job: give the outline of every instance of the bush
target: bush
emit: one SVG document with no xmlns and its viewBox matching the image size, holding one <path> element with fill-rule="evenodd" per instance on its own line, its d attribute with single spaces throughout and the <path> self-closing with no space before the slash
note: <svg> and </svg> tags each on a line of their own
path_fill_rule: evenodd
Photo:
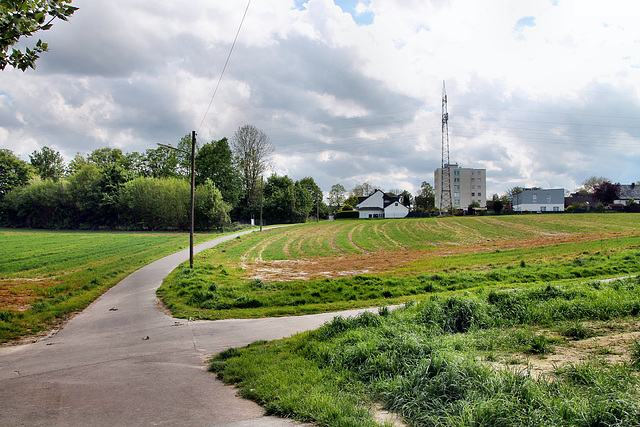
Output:
<svg viewBox="0 0 640 427">
<path fill-rule="evenodd" d="M 342 212 L 337 212 L 334 216 L 335 219 L 358 219 L 359 217 L 359 212 L 357 211 L 346 211 Z"/>
</svg>

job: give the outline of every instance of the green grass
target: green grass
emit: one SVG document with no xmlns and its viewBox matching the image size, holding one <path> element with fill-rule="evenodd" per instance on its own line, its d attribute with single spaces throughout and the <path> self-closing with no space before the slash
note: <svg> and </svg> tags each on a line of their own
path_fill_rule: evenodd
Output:
<svg viewBox="0 0 640 427">
<path fill-rule="evenodd" d="M 402 416 L 411 425 L 442 426 L 515 426 L 528 425 L 553 426 L 640 425 L 640 380 L 637 368 L 638 344 L 629 349 L 631 363 L 611 364 L 596 358 L 559 366 L 547 376 L 533 377 L 527 369 L 487 363 L 499 354 L 547 354 L 567 338 L 550 338 L 537 331 L 561 323 L 637 318 L 640 314 L 640 280 L 635 278 L 609 283 L 591 283 L 556 285 L 542 284 L 520 289 L 461 292 L 448 296 L 434 296 L 396 310 L 380 309 L 379 314 L 367 313 L 351 318 L 337 318 L 319 329 L 274 342 L 259 342 L 240 349 L 232 349 L 211 359 L 210 369 L 226 382 L 238 384 L 243 395 L 260 403 L 271 413 L 328 426 L 371 425 L 371 415 L 353 412 L 370 409 L 376 401 Z M 323 402 L 316 406 L 306 404 L 310 400 Z"/>
<path fill-rule="evenodd" d="M 637 236 L 620 239 L 605 251 L 593 250 L 602 246 L 600 242 L 571 243 L 534 249 L 517 249 L 486 253 L 473 253 L 431 258 L 419 261 L 420 267 L 408 267 L 409 274 L 405 275 L 403 269 L 397 269 L 404 275 L 360 275 L 335 279 L 297 280 L 256 285 L 256 281 L 247 279 L 244 270 L 228 265 L 211 263 L 211 251 L 196 256 L 195 269 L 179 268 L 171 273 L 158 291 L 158 295 L 176 317 L 210 319 L 262 317 L 305 314 L 401 303 L 410 300 L 418 300 L 429 294 L 484 287 L 511 287 L 553 281 L 566 281 L 638 274 L 640 270 L 640 240 Z M 223 248 L 218 253 L 225 255 Z"/>
<path fill-rule="evenodd" d="M 63 231 L 10 230 L 2 228 L 0 235 L 0 342 L 6 342 L 47 331 L 87 306 L 99 296 L 129 274 L 155 260 L 189 246 L 189 236 L 183 233 L 71 232 Z M 196 234 L 196 243 L 216 238 L 218 234 Z"/>
</svg>

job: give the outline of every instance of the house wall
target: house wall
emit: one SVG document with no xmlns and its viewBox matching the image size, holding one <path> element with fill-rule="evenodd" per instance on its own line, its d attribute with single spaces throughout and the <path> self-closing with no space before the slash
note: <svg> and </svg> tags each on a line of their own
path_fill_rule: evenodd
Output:
<svg viewBox="0 0 640 427">
<path fill-rule="evenodd" d="M 398 202 L 395 202 L 386 207 L 384 211 L 385 218 L 403 218 L 407 216 L 410 210 L 405 206 Z"/>
<path fill-rule="evenodd" d="M 383 218 L 384 214 L 384 210 L 381 208 L 377 208 L 379 209 L 371 209 L 359 210 L 359 217 L 360 219 L 371 218 Z"/>
<path fill-rule="evenodd" d="M 486 207 L 486 200 L 487 196 L 486 189 L 486 169 L 468 168 L 460 168 L 457 164 L 453 164 L 448 167 L 450 171 L 450 179 L 452 202 L 453 206 L 458 209 L 465 209 L 473 202 L 479 203 L 481 207 Z M 438 210 L 440 207 L 440 198 L 442 190 L 442 178 L 443 168 L 439 168 L 434 171 L 435 195 L 435 205 Z"/>
<path fill-rule="evenodd" d="M 526 211 L 535 212 L 553 212 L 564 211 L 564 189 L 539 189 L 535 190 L 531 189 L 525 189 L 520 193 L 513 195 L 513 210 L 517 212 L 522 212 Z"/>
</svg>

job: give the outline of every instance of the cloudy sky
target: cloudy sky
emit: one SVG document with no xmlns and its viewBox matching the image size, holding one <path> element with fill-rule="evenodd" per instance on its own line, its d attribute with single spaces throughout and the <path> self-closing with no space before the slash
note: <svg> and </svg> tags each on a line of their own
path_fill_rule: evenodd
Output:
<svg viewBox="0 0 640 427">
<path fill-rule="evenodd" d="M 276 148 L 273 172 L 296 179 L 311 175 L 326 193 L 337 182 L 349 189 L 365 180 L 385 190 L 406 189 L 416 194 L 422 181 L 433 183 L 433 172 L 441 163 L 441 99 L 444 80 L 448 96 L 451 161 L 463 167 L 486 168 L 489 196 L 517 185 L 575 189 L 592 174 L 623 183 L 640 180 L 640 6 L 627 0 L 359 0 L 250 0 L 225 0 L 194 0 L 173 3 L 144 0 L 76 0 L 73 4 L 80 8 L 68 22 L 55 22 L 53 29 L 40 35 L 51 49 L 37 62 L 37 69 L 24 72 L 8 69 L 0 72 L 0 148 L 8 148 L 27 161 L 30 153 L 46 145 L 61 152 L 67 161 L 77 154 L 108 146 L 130 152 L 156 148 L 156 142 L 174 143 L 195 129 L 201 142 L 232 136 L 237 128 L 248 123 L 268 133 Z M 218 90 L 212 97 L 246 9 L 246 16 Z"/>
</svg>

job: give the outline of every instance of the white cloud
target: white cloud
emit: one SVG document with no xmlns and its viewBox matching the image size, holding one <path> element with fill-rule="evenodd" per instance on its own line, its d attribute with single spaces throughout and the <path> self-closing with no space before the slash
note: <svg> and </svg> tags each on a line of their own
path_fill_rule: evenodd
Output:
<svg viewBox="0 0 640 427">
<path fill-rule="evenodd" d="M 331 0 L 294 0 L 252 1 L 222 82 L 205 120 L 202 121 L 248 3 L 195 0 L 187 4 L 161 3 L 142 0 L 98 2 L 78 0 L 73 3 L 81 8 L 68 23 L 59 22 L 43 37 L 52 50 L 41 57 L 36 71 L 3 70 L 0 86 L 0 147 L 14 150 L 23 157 L 45 144 L 61 151 L 66 158 L 107 145 L 141 152 L 161 141 L 176 141 L 195 128 L 202 140 L 230 137 L 239 126 L 250 123 L 268 132 L 277 148 L 275 170 L 296 179 L 312 175 L 325 191 L 338 181 L 348 188 L 366 179 L 383 188 L 418 188 L 422 180 L 432 181 L 433 169 L 440 165 L 442 80 L 446 80 L 449 102 L 452 158 L 463 166 L 486 166 L 490 194 L 515 185 L 573 186 L 593 174 L 623 182 L 638 181 L 640 93 L 640 28 L 636 23 L 639 12 L 623 0 L 610 2 L 567 0 L 557 2 L 380 0 L 339 2 L 345 10 Z"/>
</svg>

